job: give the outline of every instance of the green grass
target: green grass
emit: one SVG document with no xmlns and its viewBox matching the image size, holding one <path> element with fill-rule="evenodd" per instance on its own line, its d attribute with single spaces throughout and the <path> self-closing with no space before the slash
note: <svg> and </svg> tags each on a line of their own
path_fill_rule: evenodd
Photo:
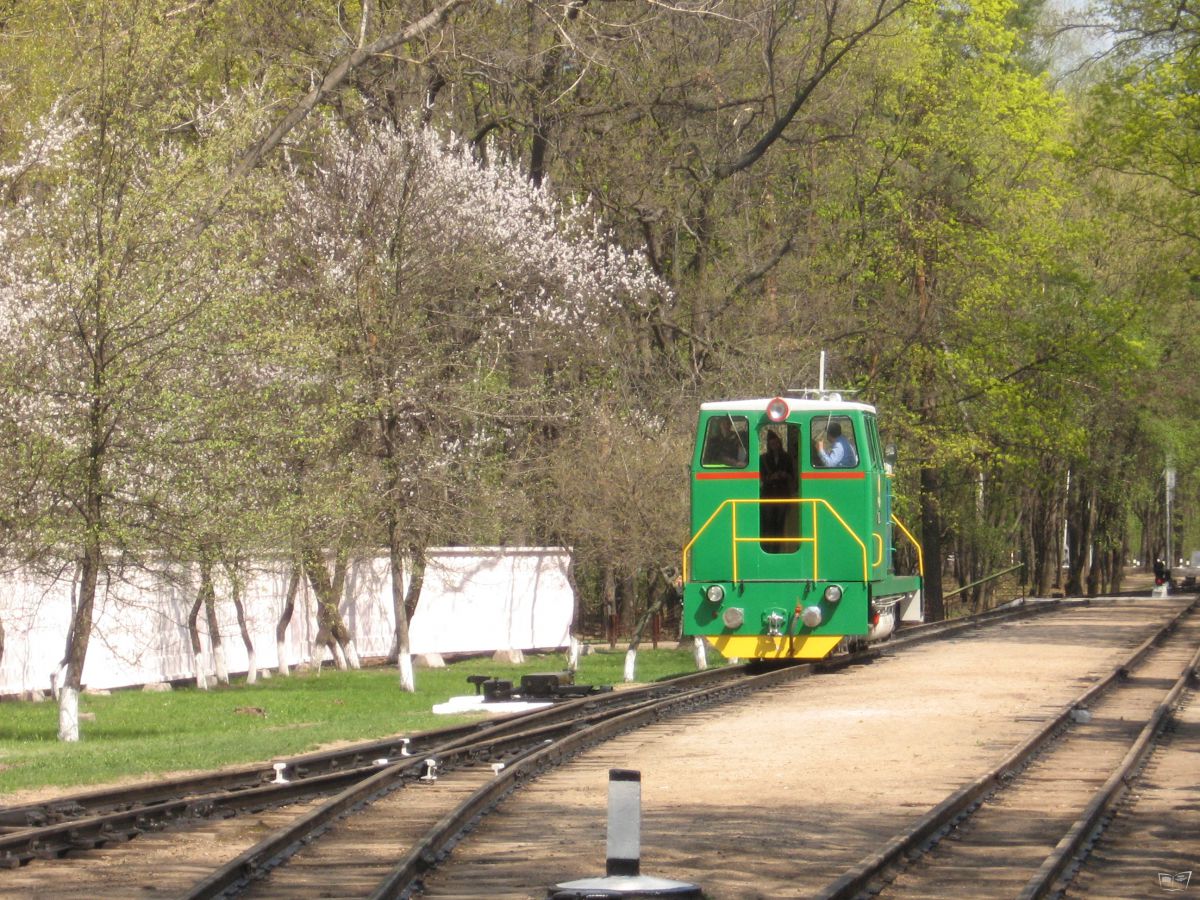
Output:
<svg viewBox="0 0 1200 900">
<path fill-rule="evenodd" d="M 461 660 L 439 670 L 416 670 L 417 693 L 401 692 L 396 671 L 390 667 L 348 672 L 326 669 L 319 675 L 303 673 L 247 685 L 241 682 L 205 692 L 190 688 L 164 693 L 146 693 L 139 690 L 115 691 L 109 696 L 82 695 L 80 712 L 94 714 L 95 721 L 81 721 L 79 743 L 57 741 L 57 704 L 8 701 L 0 705 L 0 802 L 13 791 L 50 786 L 74 787 L 180 771 L 215 768 L 299 754 L 338 741 L 364 740 L 446 727 L 475 717 L 434 715 L 430 707 L 453 696 L 474 693 L 465 678 L 474 673 L 509 679 L 516 683 L 522 673 L 558 671 L 564 667 L 563 655 L 527 656 L 523 665 L 500 665 L 487 658 Z M 647 682 L 695 670 L 691 650 L 652 650 L 647 648 L 638 652 L 638 680 Z M 625 654 L 620 650 L 582 656 L 576 682 L 580 684 L 620 684 Z"/>
</svg>

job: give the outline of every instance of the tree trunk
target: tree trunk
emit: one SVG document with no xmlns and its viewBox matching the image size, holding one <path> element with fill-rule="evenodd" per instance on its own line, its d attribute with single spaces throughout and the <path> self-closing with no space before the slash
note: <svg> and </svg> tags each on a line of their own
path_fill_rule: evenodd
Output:
<svg viewBox="0 0 1200 900">
<path fill-rule="evenodd" d="M 247 655 L 247 669 L 246 684 L 255 684 L 257 680 L 256 654 L 253 642 L 247 626 L 242 595 L 243 583 L 236 562 L 226 560 L 225 569 L 231 585 L 231 599 L 235 609 L 240 632 Z"/>
<path fill-rule="evenodd" d="M 393 509 L 389 514 L 388 525 L 389 559 L 395 632 L 393 642 L 401 690 L 410 693 L 415 692 L 416 688 L 410 648 L 409 619 L 410 601 L 413 609 L 419 600 L 424 572 L 425 560 L 423 547 L 415 545 L 409 547 L 412 570 L 407 592 L 404 586 L 404 550 L 398 517 Z"/>
<path fill-rule="evenodd" d="M 218 684 L 228 684 L 229 680 L 224 648 L 221 637 L 216 611 L 216 596 L 212 576 L 212 558 L 205 553 L 200 558 L 201 580 L 200 595 L 203 599 L 206 621 L 208 627 L 216 674 Z"/>
<path fill-rule="evenodd" d="M 945 617 L 942 588 L 941 520 L 939 504 L 940 477 L 936 469 L 926 466 L 920 469 L 920 483 L 921 487 L 920 502 L 922 527 L 921 540 L 925 562 L 924 595 L 924 605 L 927 621 L 942 621 Z"/>
<path fill-rule="evenodd" d="M 340 550 L 335 558 L 334 571 L 332 582 L 332 598 L 336 615 L 331 624 L 331 631 L 344 656 L 345 664 L 348 668 L 356 670 L 362 667 L 355 647 L 353 637 L 346 625 L 340 611 L 340 606 L 345 596 L 345 585 L 349 562 L 346 550 Z"/>
<path fill-rule="evenodd" d="M 287 659 L 286 633 L 294 613 L 295 601 L 301 578 L 301 566 L 293 559 L 284 606 L 276 626 L 277 662 L 278 671 L 281 676 L 289 676 L 290 668 Z"/>
<path fill-rule="evenodd" d="M 1111 581 L 1108 587 L 1108 591 L 1115 594 L 1120 592 L 1122 587 L 1124 562 L 1128 555 L 1128 536 L 1124 535 L 1120 548 L 1115 548 L 1111 551 L 1112 557 L 1112 576 Z"/>
<path fill-rule="evenodd" d="M 344 624 L 341 620 L 335 588 L 320 552 L 313 547 L 304 547 L 301 552 L 302 563 L 310 584 L 316 596 L 318 629 L 317 643 L 329 649 L 339 669 L 345 669 L 347 665 L 346 658 L 339 635 L 347 635 Z M 320 661 L 319 656 L 315 661 L 319 669 Z"/>
<path fill-rule="evenodd" d="M 574 554 L 569 557 L 566 573 L 568 584 L 572 593 L 573 607 L 569 638 L 569 645 L 567 659 L 567 670 L 573 673 L 577 670 L 582 649 L 582 637 L 581 594 L 575 576 L 575 565 Z"/>
<path fill-rule="evenodd" d="M 640 643 L 646 627 L 655 615 L 663 609 L 669 600 L 675 597 L 675 588 L 666 573 L 656 567 L 651 567 L 648 573 L 648 590 L 650 597 L 647 607 L 633 627 L 628 651 L 636 651 Z"/>
<path fill-rule="evenodd" d="M 1087 576 L 1088 551 L 1093 541 L 1092 527 L 1094 520 L 1093 494 L 1089 487 L 1089 479 L 1084 479 L 1075 471 L 1069 474 L 1070 483 L 1066 504 L 1067 514 L 1068 576 L 1064 591 L 1069 596 L 1083 596 L 1083 579 Z"/>
<path fill-rule="evenodd" d="M 189 614 L 188 623 L 189 636 L 194 660 L 194 668 L 197 688 L 201 690 L 208 690 L 208 684 L 206 670 L 203 661 L 203 649 L 198 630 L 198 618 L 200 610 L 204 604 L 203 596 L 198 593 Z"/>
<path fill-rule="evenodd" d="M 1032 496 L 1029 502 L 1030 513 L 1029 524 L 1032 553 L 1030 577 L 1032 594 L 1037 597 L 1045 597 L 1049 595 L 1051 582 L 1054 576 L 1053 568 L 1054 564 L 1058 519 L 1055 513 L 1058 505 L 1055 493 L 1051 490 L 1040 489 L 1036 484 L 1032 489 Z"/>
<path fill-rule="evenodd" d="M 633 629 L 629 646 L 627 650 L 624 674 L 624 681 L 628 683 L 636 680 L 636 659 L 637 649 L 645 629 L 656 613 L 662 610 L 668 599 L 674 595 L 674 586 L 664 572 L 656 567 L 652 567 L 649 572 L 648 587 L 651 597 L 646 609 L 639 618 Z M 655 590 L 661 580 L 661 589 Z"/>
<path fill-rule="evenodd" d="M 1087 597 L 1097 597 L 1100 592 L 1100 585 L 1103 569 L 1107 567 L 1108 557 L 1097 541 L 1089 547 L 1092 558 L 1092 564 L 1089 568 L 1087 580 Z"/>
<path fill-rule="evenodd" d="M 610 565 L 605 565 L 603 571 L 603 600 L 604 622 L 610 649 L 615 649 L 617 632 L 617 582 L 614 568 Z"/>
<path fill-rule="evenodd" d="M 92 627 L 94 607 L 100 568 L 102 564 L 102 553 L 96 525 L 90 529 L 83 548 L 78 603 L 72 620 L 64 681 L 59 697 L 59 741 L 74 742 L 79 741 L 78 696 L 82 686 L 82 674 Z M 93 522 L 99 523 L 100 499 L 98 493 L 88 500 Z"/>
</svg>

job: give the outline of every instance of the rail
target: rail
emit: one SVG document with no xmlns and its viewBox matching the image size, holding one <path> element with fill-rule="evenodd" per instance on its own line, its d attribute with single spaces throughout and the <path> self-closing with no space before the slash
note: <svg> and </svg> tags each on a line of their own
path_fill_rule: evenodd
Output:
<svg viewBox="0 0 1200 900">
<path fill-rule="evenodd" d="M 869 566 L 867 546 L 829 502 L 822 498 L 792 498 L 788 499 L 727 499 L 718 506 L 683 549 L 682 572 L 685 584 L 689 579 L 689 562 L 692 549 L 695 543 L 726 507 L 731 507 L 731 539 L 730 554 L 732 561 L 732 582 L 739 582 L 737 545 L 741 543 L 791 543 L 812 545 L 812 572 L 814 581 L 818 578 L 819 537 L 818 532 L 818 511 L 823 505 L 861 549 L 863 565 L 863 582 L 869 581 Z M 763 504 L 796 505 L 809 504 L 812 509 L 812 537 L 793 537 L 771 538 L 759 536 L 739 537 L 737 530 L 737 508 L 741 505 L 759 506 Z"/>
</svg>

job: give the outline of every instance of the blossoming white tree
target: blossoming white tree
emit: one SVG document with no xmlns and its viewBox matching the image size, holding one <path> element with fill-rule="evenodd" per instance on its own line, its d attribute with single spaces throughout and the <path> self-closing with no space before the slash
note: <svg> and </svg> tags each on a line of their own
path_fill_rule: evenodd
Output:
<svg viewBox="0 0 1200 900">
<path fill-rule="evenodd" d="M 294 172 L 286 210 L 275 228 L 274 270 L 278 285 L 294 302 L 293 315 L 320 321 L 327 332 L 325 365 L 338 371 L 355 404 L 360 450 L 375 479 L 375 522 L 390 554 L 401 686 L 414 690 L 407 621 L 417 597 L 404 597 L 402 573 L 406 555 L 419 564 L 421 550 L 430 538 L 454 539 L 472 486 L 483 490 L 489 461 L 510 454 L 529 418 L 532 400 L 545 401 L 554 370 L 574 357 L 601 354 L 618 321 L 637 313 L 651 295 L 667 291 L 639 256 L 623 252 L 584 206 L 559 202 L 546 186 L 534 187 L 516 165 L 478 165 L 467 147 L 418 124 L 381 124 L 355 134 L 329 121 L 311 136 L 315 165 Z"/>
</svg>

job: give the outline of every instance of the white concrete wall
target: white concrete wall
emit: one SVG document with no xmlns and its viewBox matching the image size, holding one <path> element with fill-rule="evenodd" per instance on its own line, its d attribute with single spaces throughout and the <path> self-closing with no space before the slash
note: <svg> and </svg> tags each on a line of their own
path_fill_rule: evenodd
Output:
<svg viewBox="0 0 1200 900">
<path fill-rule="evenodd" d="M 561 548 L 438 548 L 430 550 L 422 597 L 409 632 L 413 653 L 448 653 L 566 647 L 574 603 L 566 576 L 569 554 Z M 196 676 L 186 622 L 199 584 L 195 568 L 168 576 L 139 572 L 114 573 L 107 584 L 101 583 L 83 680 L 87 687 L 108 688 Z M 38 577 L 24 571 L 0 574 L 0 616 L 6 632 L 5 654 L 0 663 L 0 696 L 50 687 L 50 678 L 64 655 L 74 587 L 70 569 L 58 578 Z M 385 656 L 391 648 L 394 628 L 390 576 L 386 557 L 353 561 L 348 572 L 341 612 L 361 657 Z M 284 606 L 289 569 L 283 560 L 255 564 L 245 579 L 243 602 L 259 669 L 279 666 L 274 629 Z M 291 667 L 309 661 L 317 626 L 315 600 L 307 584 L 302 582 L 285 643 L 286 660 Z M 219 629 L 230 672 L 244 672 L 248 663 L 226 580 L 217 569 L 216 582 Z M 207 673 L 213 673 L 212 647 L 203 610 L 198 618 Z"/>
</svg>

